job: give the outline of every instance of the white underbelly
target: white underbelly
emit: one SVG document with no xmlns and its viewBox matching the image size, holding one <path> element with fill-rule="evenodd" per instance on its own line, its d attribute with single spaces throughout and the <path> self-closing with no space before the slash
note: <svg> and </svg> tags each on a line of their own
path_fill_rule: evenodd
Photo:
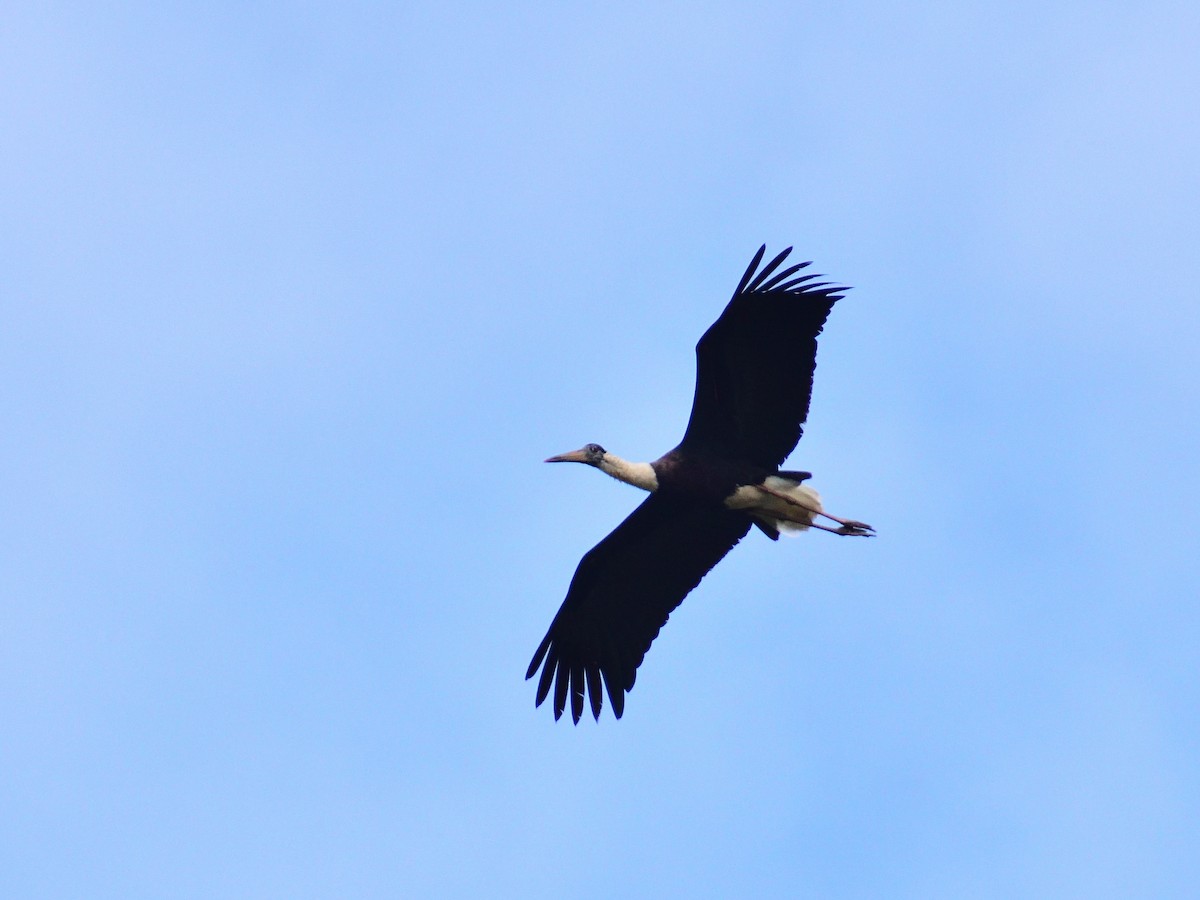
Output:
<svg viewBox="0 0 1200 900">
<path fill-rule="evenodd" d="M 778 476 L 768 476 L 760 487 L 756 485 L 745 485 L 738 487 L 724 503 L 728 508 L 742 510 L 786 533 L 807 530 L 816 514 L 822 511 L 820 496 L 814 489 L 796 481 Z"/>
</svg>

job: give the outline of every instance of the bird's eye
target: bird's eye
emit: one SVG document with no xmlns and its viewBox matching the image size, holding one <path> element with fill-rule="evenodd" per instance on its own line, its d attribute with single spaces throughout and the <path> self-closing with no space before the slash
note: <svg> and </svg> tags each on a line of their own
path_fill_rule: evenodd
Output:
<svg viewBox="0 0 1200 900">
<path fill-rule="evenodd" d="M 587 449 L 590 454 L 595 455 L 603 454 L 605 452 L 603 448 L 599 445 L 594 443 L 588 445 Z"/>
</svg>

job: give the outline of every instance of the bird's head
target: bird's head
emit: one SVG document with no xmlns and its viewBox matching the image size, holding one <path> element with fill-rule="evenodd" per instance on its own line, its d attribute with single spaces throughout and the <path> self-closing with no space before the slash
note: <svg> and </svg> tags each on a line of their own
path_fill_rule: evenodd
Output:
<svg viewBox="0 0 1200 900">
<path fill-rule="evenodd" d="M 606 453 L 603 447 L 595 443 L 589 443 L 580 449 L 548 458 L 544 462 L 573 462 L 582 463 L 593 466 L 599 466 Z"/>
</svg>

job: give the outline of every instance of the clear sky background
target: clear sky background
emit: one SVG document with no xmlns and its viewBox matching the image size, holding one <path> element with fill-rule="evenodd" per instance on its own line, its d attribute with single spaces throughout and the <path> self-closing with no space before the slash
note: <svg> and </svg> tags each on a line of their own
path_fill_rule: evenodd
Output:
<svg viewBox="0 0 1200 900">
<path fill-rule="evenodd" d="M 1200 7 L 1198 3 L 206 3 L 7 3 L 0 38 L 0 894 L 13 898 L 802 896 L 827 898 L 1196 897 L 1200 891 L 1200 474 Z M 813 410 L 792 466 L 811 470 L 829 508 L 877 527 L 873 542 L 813 533 L 775 545 L 754 533 L 688 597 L 649 653 L 621 721 L 554 722 L 522 675 L 582 555 L 640 501 L 637 492 L 581 467 L 545 467 L 541 459 L 593 440 L 630 459 L 653 459 L 681 437 L 693 389 L 693 348 L 761 243 L 795 252 L 854 290 L 836 307 L 821 342 Z"/>
</svg>

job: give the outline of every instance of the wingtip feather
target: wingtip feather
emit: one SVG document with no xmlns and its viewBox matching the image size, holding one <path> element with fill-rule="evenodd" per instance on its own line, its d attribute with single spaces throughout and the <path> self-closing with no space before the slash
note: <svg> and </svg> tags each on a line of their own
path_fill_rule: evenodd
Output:
<svg viewBox="0 0 1200 900">
<path fill-rule="evenodd" d="M 569 671 L 565 665 L 559 665 L 556 670 L 554 681 L 554 712 L 556 721 L 560 719 L 566 707 L 566 703 L 570 676 Z"/>
<path fill-rule="evenodd" d="M 766 246 L 764 243 L 756 253 L 741 279 L 737 288 L 734 293 L 734 296 L 741 294 L 746 287 L 758 266 L 766 251 Z"/>
<path fill-rule="evenodd" d="M 615 718 L 620 719 L 623 713 L 624 705 L 625 693 L 615 679 L 606 673 L 604 680 L 613 713 Z"/>
<path fill-rule="evenodd" d="M 549 648 L 551 640 L 549 632 L 539 645 L 535 653 L 527 670 L 525 678 L 527 681 L 534 675 L 545 656 Z"/>
<path fill-rule="evenodd" d="M 597 722 L 599 719 L 603 703 L 602 689 L 600 684 L 601 678 L 599 669 L 594 667 L 589 666 L 586 670 L 588 692 L 592 713 Z"/>
<path fill-rule="evenodd" d="M 551 685 L 556 668 L 554 655 L 551 655 L 547 660 L 544 665 L 538 687 L 535 706 L 540 706 L 545 700 L 549 694 Z"/>
<path fill-rule="evenodd" d="M 577 725 L 582 715 L 585 689 L 584 678 L 584 667 L 576 664 L 571 671 L 570 689 L 571 709 L 573 723 Z"/>
<path fill-rule="evenodd" d="M 792 247 L 788 247 L 776 256 L 757 276 L 750 284 L 747 289 L 747 292 L 753 292 L 759 289 L 762 284 L 778 267 L 787 257 L 792 251 Z"/>
<path fill-rule="evenodd" d="M 769 281 L 762 284 L 758 289 L 763 292 L 770 291 L 779 285 L 779 283 L 785 280 L 810 263 L 803 262 L 790 266 L 772 277 Z"/>
</svg>

